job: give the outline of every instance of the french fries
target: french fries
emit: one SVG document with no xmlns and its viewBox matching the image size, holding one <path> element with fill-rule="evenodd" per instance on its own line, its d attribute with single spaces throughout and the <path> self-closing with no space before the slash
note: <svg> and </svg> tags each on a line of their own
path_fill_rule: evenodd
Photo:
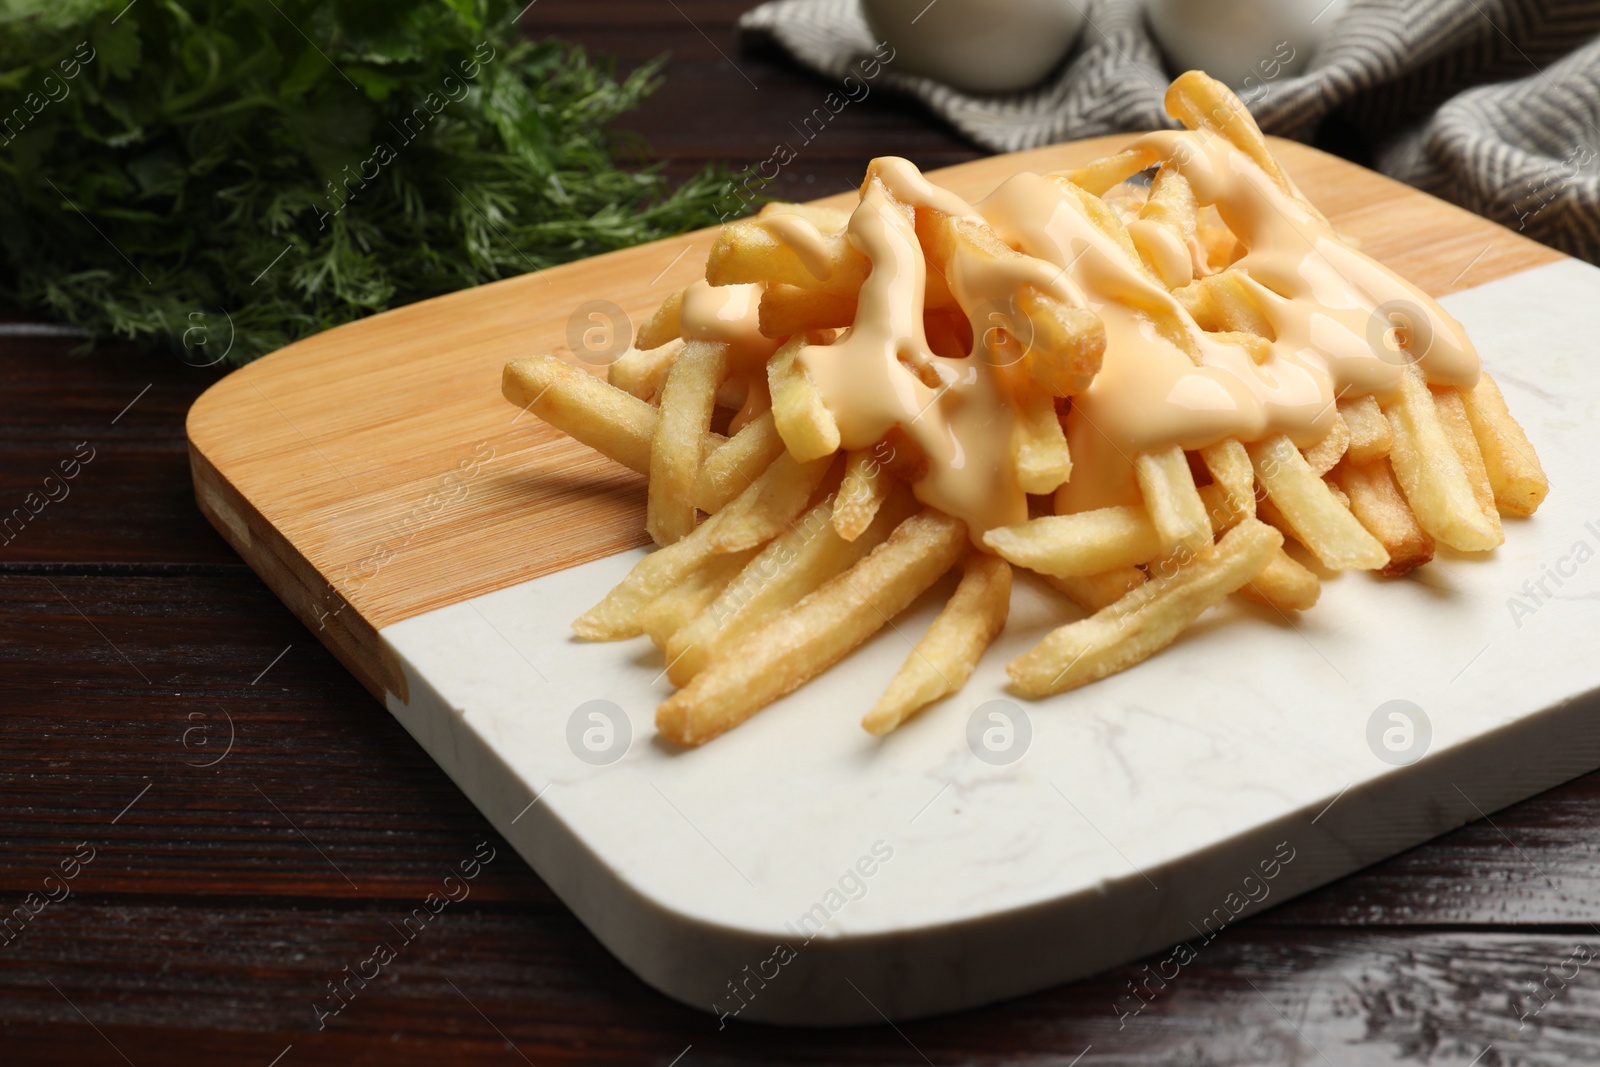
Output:
<svg viewBox="0 0 1600 1067">
<path fill-rule="evenodd" d="M 1354 463 L 1365 463 L 1387 456 L 1392 446 L 1392 431 L 1375 397 L 1369 394 L 1347 401 L 1338 401 L 1338 411 L 1350 436 L 1344 456 Z"/>
<path fill-rule="evenodd" d="M 1014 425 L 1015 441 L 1013 445 L 1018 483 L 1025 493 L 1039 495 L 1051 494 L 1071 477 L 1071 460 L 1065 435 L 1057 415 L 1053 395 L 1034 391 L 1016 403 L 1017 419 Z"/>
<path fill-rule="evenodd" d="M 1507 514 L 1525 516 L 1532 515 L 1549 491 L 1549 484 L 1538 458 L 1521 427 L 1511 416 L 1497 384 L 1487 373 L 1482 373 L 1476 387 L 1462 394 L 1468 419 L 1478 444 L 1498 507 Z"/>
<path fill-rule="evenodd" d="M 776 427 L 790 454 L 798 460 L 809 460 L 831 455 L 839 449 L 841 440 L 839 427 L 803 364 L 798 361 L 799 350 L 806 344 L 804 337 L 795 337 L 779 349 L 769 365 L 769 388 Z"/>
<path fill-rule="evenodd" d="M 833 510 L 831 521 L 838 535 L 846 541 L 854 541 L 868 528 L 894 483 L 872 450 L 856 450 L 848 453 L 845 472 Z"/>
<path fill-rule="evenodd" d="M 671 364 L 683 350 L 685 343 L 679 339 L 670 339 L 656 346 L 630 349 L 614 361 L 608 369 L 608 380 L 610 384 L 625 391 L 639 399 L 648 401 L 655 395 Z"/>
<path fill-rule="evenodd" d="M 658 648 L 667 651 L 673 636 L 704 610 L 733 580 L 755 553 L 755 549 L 744 552 L 714 555 L 685 579 L 639 609 L 638 618 L 641 628 Z"/>
<path fill-rule="evenodd" d="M 1213 532 L 1205 507 L 1198 493 L 1184 451 L 1175 445 L 1159 453 L 1145 453 L 1135 459 L 1135 472 L 1149 514 L 1164 549 L 1199 554 L 1209 550 Z"/>
<path fill-rule="evenodd" d="M 850 652 L 903 610 L 956 563 L 967 544 L 966 527 L 960 520 L 926 509 L 902 523 L 888 539 L 850 569 L 828 581 L 793 608 L 741 640 L 658 708 L 655 726 L 666 739 L 683 746 L 697 746 L 744 721 L 761 708 L 803 684 Z"/>
<path fill-rule="evenodd" d="M 1266 318 L 1246 277 L 1239 270 L 1224 270 L 1173 290 L 1173 294 L 1203 329 L 1210 331 L 1243 333 L 1271 339 L 1274 335 L 1270 321 Z"/>
<path fill-rule="evenodd" d="M 1464 399 L 1460 391 L 1455 389 L 1432 390 L 1436 413 L 1441 427 L 1460 460 L 1474 499 L 1486 522 L 1503 539 L 1499 514 L 1485 462 L 1476 440 L 1466 411 Z"/>
<path fill-rule="evenodd" d="M 1334 495 L 1287 436 L 1279 434 L 1247 447 L 1267 498 L 1278 508 L 1297 539 L 1330 569 L 1382 569 L 1390 561 L 1384 548 Z"/>
<path fill-rule="evenodd" d="M 731 223 L 721 230 L 707 263 L 707 281 L 714 286 L 748 283 L 785 284 L 814 289 L 823 288 L 836 292 L 857 292 L 865 279 L 870 266 L 865 257 L 842 234 L 822 232 L 802 216 L 777 216 Z M 789 228 L 779 228 L 779 220 L 791 221 Z"/>
<path fill-rule="evenodd" d="M 764 547 L 693 619 L 689 620 L 665 647 L 670 681 L 683 686 L 715 658 L 730 632 L 746 632 L 765 624 L 833 576 L 847 569 L 886 539 L 895 527 L 917 509 L 910 493 L 901 486 L 880 510 L 869 527 L 853 540 L 843 539 L 830 523 L 837 499 L 821 502 Z"/>
<path fill-rule="evenodd" d="M 1335 413 L 1331 430 L 1325 437 L 1303 453 L 1308 466 L 1319 475 L 1324 475 L 1334 467 L 1345 454 L 1350 444 L 1351 433 L 1342 416 Z"/>
<path fill-rule="evenodd" d="M 1210 555 L 1176 569 L 1172 576 L 1140 584 L 1118 601 L 1082 621 L 1059 627 L 1029 652 L 1009 663 L 1006 671 L 1024 696 L 1041 697 L 1076 687 L 1132 666 L 1170 644 L 1198 615 L 1244 585 L 1269 563 L 1272 551 L 1282 547 L 1282 534 L 1257 520 L 1247 519 L 1223 536 Z"/>
<path fill-rule="evenodd" d="M 711 544 L 716 552 L 733 552 L 761 545 L 781 533 L 805 508 L 813 493 L 832 464 L 832 456 L 805 462 L 796 461 L 791 453 L 783 452 L 754 483 L 714 517 L 720 520 Z"/>
<path fill-rule="evenodd" d="M 1246 598 L 1272 607 L 1282 612 L 1310 610 L 1315 604 L 1320 594 L 1320 581 L 1314 573 L 1296 561 L 1280 547 L 1269 555 L 1268 562 L 1240 591 Z"/>
<path fill-rule="evenodd" d="M 1389 561 L 1379 570 L 1386 578 L 1402 575 L 1432 559 L 1434 552 L 1434 540 L 1421 526 L 1403 496 L 1386 459 L 1380 458 L 1359 463 L 1347 457 L 1333 472 L 1333 480 L 1347 495 L 1351 512 L 1383 546 Z"/>
<path fill-rule="evenodd" d="M 1010 606 L 1011 568 L 1004 560 L 970 551 L 964 563 L 964 575 L 953 596 L 911 652 L 883 695 L 862 720 L 862 727 L 874 735 L 886 735 L 928 704 L 962 688 L 988 646 L 1003 628 Z"/>
<path fill-rule="evenodd" d="M 697 475 L 694 497 L 697 508 L 709 514 L 717 513 L 757 478 L 784 450 L 782 439 L 778 435 L 772 414 L 768 411 L 746 423 L 733 436 L 704 454 L 703 463 Z"/>
<path fill-rule="evenodd" d="M 646 521 L 646 530 L 657 544 L 668 545 L 688 534 L 695 526 L 695 504 L 691 493 L 702 461 L 703 436 L 708 432 L 716 394 L 726 369 L 727 344 L 692 340 L 669 368 L 662 389 L 661 415 L 651 445 Z"/>
<path fill-rule="evenodd" d="M 1202 614 L 1234 594 L 1267 607 L 1246 624 L 1284 624 L 1316 606 L 1329 571 L 1365 570 L 1393 578 L 1431 561 L 1437 545 L 1488 551 L 1505 538 L 1501 515 L 1530 516 L 1550 490 L 1536 453 L 1488 373 L 1468 389 L 1475 353 L 1435 331 L 1428 360 L 1397 365 L 1394 346 L 1370 354 L 1330 345 L 1325 367 L 1308 360 L 1328 342 L 1315 323 L 1427 298 L 1399 283 L 1385 294 L 1385 270 L 1341 239 L 1278 163 L 1246 107 L 1214 78 L 1190 71 L 1169 87 L 1166 106 L 1189 130 L 1157 133 L 1071 172 L 1019 177 L 976 206 L 932 185 L 904 159 L 874 159 L 852 210 L 772 203 L 716 235 L 702 283 L 671 293 L 601 380 L 554 356 L 516 360 L 504 368 L 504 398 L 647 478 L 644 527 L 658 546 L 572 628 L 588 641 L 649 636 L 676 691 L 657 707 L 656 730 L 666 742 L 693 748 L 727 731 L 836 664 L 959 566 L 960 580 L 860 721 L 877 738 L 961 690 L 1007 622 L 1016 567 L 1030 571 L 1082 609 L 1005 667 L 1013 693 L 1038 699 L 1067 691 L 1136 665 L 1172 643 Z M 1364 282 L 1345 294 L 1333 278 L 1299 291 L 1272 258 L 1299 239 Z M 1255 224 L 1252 218 L 1293 218 L 1288 230 Z M 1393 334 L 1401 353 L 1416 343 L 1410 329 Z"/>
<path fill-rule="evenodd" d="M 662 305 L 640 329 L 636 339 L 636 347 L 641 350 L 653 350 L 681 337 L 680 320 L 687 290 L 680 288 L 670 295 Z"/>
<path fill-rule="evenodd" d="M 1200 450 L 1202 460 L 1219 490 L 1226 508 L 1225 514 L 1241 517 L 1254 517 L 1256 504 L 1255 477 L 1253 465 L 1248 451 L 1237 438 L 1228 438 Z M 1207 507 L 1208 514 L 1216 515 L 1215 509 Z M 1215 528 L 1218 524 L 1214 516 L 1212 524 Z"/>
<path fill-rule="evenodd" d="M 1163 540 L 1149 514 L 1138 506 L 1116 506 L 1068 515 L 1043 516 L 1012 526 L 993 529 L 983 535 L 983 544 L 1001 557 L 1018 566 L 1059 578 L 1086 577 L 1150 562 L 1163 552 Z"/>
<path fill-rule="evenodd" d="M 1416 367 L 1407 367 L 1401 377 L 1397 398 L 1384 409 L 1390 423 L 1393 439 L 1390 458 L 1397 480 L 1421 527 L 1438 541 L 1462 551 L 1484 551 L 1494 548 L 1504 539 L 1498 523 L 1490 523 L 1479 507 L 1465 468 L 1440 419 L 1430 391 Z"/>
<path fill-rule="evenodd" d="M 1089 576 L 1067 577 L 1042 575 L 1047 582 L 1066 595 L 1083 610 L 1092 614 L 1120 599 L 1131 590 L 1147 580 L 1146 572 L 1136 567 L 1128 566 L 1113 569 Z"/>
</svg>

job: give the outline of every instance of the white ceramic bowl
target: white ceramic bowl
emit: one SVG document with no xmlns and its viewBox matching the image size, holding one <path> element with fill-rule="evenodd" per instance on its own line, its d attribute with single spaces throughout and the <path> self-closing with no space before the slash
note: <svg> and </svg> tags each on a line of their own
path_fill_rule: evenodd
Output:
<svg viewBox="0 0 1600 1067">
<path fill-rule="evenodd" d="M 1346 4 L 1343 0 L 1146 0 L 1146 15 L 1150 31 L 1162 49 L 1173 73 L 1199 68 L 1245 95 L 1268 92 L 1272 81 L 1298 73 L 1312 57 Z"/>
<path fill-rule="evenodd" d="M 1083 24 L 1081 8 L 1071 0 L 930 0 L 862 0 L 862 10 L 875 36 L 895 49 L 893 67 L 933 78 L 959 89 L 976 92 L 1006 92 L 1037 84 L 1066 55 Z"/>
</svg>

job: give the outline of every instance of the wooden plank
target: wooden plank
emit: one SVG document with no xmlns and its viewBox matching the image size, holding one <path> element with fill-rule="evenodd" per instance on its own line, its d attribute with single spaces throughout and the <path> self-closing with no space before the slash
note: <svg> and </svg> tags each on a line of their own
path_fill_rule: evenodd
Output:
<svg viewBox="0 0 1600 1067">
<path fill-rule="evenodd" d="M 1338 931 L 1308 945 L 1304 931 L 1245 924 L 1221 934 L 1178 967 L 1168 953 L 985 1010 L 886 1027 L 781 1031 L 713 1017 L 660 996 L 629 975 L 569 916 L 554 908 L 511 913 L 474 907 L 470 896 L 403 940 L 395 927 L 407 912 L 395 907 L 359 912 L 280 907 L 215 910 L 203 924 L 167 904 L 82 901 L 39 916 L 39 936 L 13 944 L 0 978 L 0 1022 L 10 1063 L 121 1063 L 109 1043 L 135 1064 L 225 1061 L 265 1066 L 289 1044 L 295 1047 L 282 1063 L 644 1063 L 665 1067 L 692 1045 L 684 1064 L 1068 1064 L 1091 1047 L 1083 1065 L 1324 1064 L 1341 1067 L 1423 1063 L 1589 1065 L 1600 1034 L 1600 989 L 1588 965 L 1567 963 L 1580 943 L 1600 951 L 1594 931 Z M 312 1005 L 338 1006 L 327 987 L 362 966 L 382 942 L 396 955 L 368 984 L 351 979 L 343 1009 L 323 1019 Z M 156 954 L 175 965 L 153 973 L 143 965 Z M 60 1056 L 68 1038 L 79 1059 Z M 1533 998 L 1548 969 L 1556 977 Z"/>
<path fill-rule="evenodd" d="M 714 231 L 706 230 L 408 306 L 298 342 L 229 376 L 196 401 L 187 422 L 199 506 L 235 548 L 375 695 L 403 691 L 399 672 L 385 660 L 375 631 L 396 621 L 642 544 L 642 480 L 502 402 L 498 390 L 500 368 L 511 357 L 553 350 L 578 363 L 566 341 L 569 321 L 586 300 L 609 299 L 637 324 L 671 291 L 699 276 Z M 1559 258 L 1559 254 L 1459 209 L 1313 149 L 1278 140 L 1274 147 L 1305 192 L 1374 256 L 1439 295 Z M 1126 141 L 1119 135 L 975 161 L 935 173 L 936 180 L 968 198 L 979 198 L 1017 170 L 1047 170 L 1077 165 Z M 848 203 L 852 193 L 825 202 Z"/>
<path fill-rule="evenodd" d="M 0 365 L 0 394 L 6 401 L 0 430 L 0 568 L 21 563 L 233 564 L 238 558 L 205 524 L 194 521 L 193 486 L 187 467 L 183 417 L 198 396 L 221 376 L 218 372 L 185 365 L 170 352 L 139 354 L 122 345 L 107 345 L 91 362 L 70 353 L 77 343 L 53 338 L 6 339 Z M 63 481 L 63 462 L 75 475 Z"/>
</svg>

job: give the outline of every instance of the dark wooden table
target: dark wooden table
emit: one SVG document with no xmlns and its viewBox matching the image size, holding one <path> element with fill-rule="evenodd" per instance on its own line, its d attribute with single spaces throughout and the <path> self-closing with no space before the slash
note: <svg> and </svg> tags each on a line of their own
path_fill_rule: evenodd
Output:
<svg viewBox="0 0 1600 1067">
<path fill-rule="evenodd" d="M 114 348 L 80 360 L 63 340 L 0 339 L 0 516 L 20 507 L 64 458 L 93 454 L 88 466 L 0 549 L 0 908 L 26 910 L 0 931 L 0 1064 L 222 1063 L 290 1067 L 319 1063 L 634 1064 L 822 1063 L 967 1064 L 1574 1064 L 1600 1061 L 1600 944 L 1600 774 L 1588 776 L 1230 929 L 1125 1019 L 1142 964 L 982 1010 L 895 1027 L 800 1032 L 716 1021 L 650 990 L 611 957 L 512 852 L 404 731 L 352 680 L 203 521 L 191 500 L 182 419 L 212 373 Z M 738 2 L 539 0 L 524 23 L 617 54 L 624 68 L 670 48 L 666 87 L 629 122 L 678 173 L 711 159 L 758 161 L 827 90 L 776 56 L 740 51 L 732 29 Z M 895 152 L 936 167 L 977 154 L 911 106 L 880 93 L 845 110 L 783 173 L 783 191 L 802 198 L 853 186 L 869 156 Z M 480 841 L 496 853 L 470 892 L 320 1029 L 315 1005 Z"/>
</svg>

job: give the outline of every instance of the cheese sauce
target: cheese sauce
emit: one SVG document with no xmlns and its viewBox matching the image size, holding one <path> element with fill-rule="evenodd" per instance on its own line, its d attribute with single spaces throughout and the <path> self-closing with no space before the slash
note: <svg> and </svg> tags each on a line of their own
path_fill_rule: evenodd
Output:
<svg viewBox="0 0 1600 1067">
<path fill-rule="evenodd" d="M 1170 164 L 1187 179 L 1201 208 L 1211 204 L 1247 251 L 1233 264 L 1274 332 L 1264 361 L 1202 330 L 1167 288 L 1204 274 L 1203 256 L 1165 228 L 1141 219 L 1126 234 L 1159 271 L 1162 281 L 1091 217 L 1083 202 L 1056 177 L 1018 173 L 976 206 L 928 182 L 910 162 L 890 156 L 874 161 L 846 236 L 871 264 L 853 324 L 831 344 L 805 346 L 798 355 L 839 426 L 843 448 L 868 448 L 897 425 L 927 454 L 927 472 L 913 487 L 919 500 L 966 521 L 975 540 L 987 529 L 1023 521 L 1029 512 L 1012 463 L 1016 378 L 991 309 L 1007 307 L 1025 284 L 1097 314 L 1107 333 L 1102 367 L 1085 393 L 1072 398 L 1066 426 L 1074 473 L 1057 494 L 1058 512 L 1140 502 L 1132 457 L 1176 444 L 1190 451 L 1232 436 L 1249 442 L 1281 432 L 1305 448 L 1330 432 L 1339 399 L 1394 393 L 1407 362 L 1415 362 L 1433 384 L 1472 386 L 1478 378 L 1478 356 L 1460 327 L 1432 298 L 1343 241 L 1330 226 L 1224 139 L 1204 131 L 1166 131 L 1141 137 L 1134 145 L 1156 163 Z M 696 285 L 685 295 L 683 336 L 727 340 L 737 348 L 734 365 L 752 369 L 777 347 L 754 330 L 760 287 Z M 993 258 L 958 249 L 932 287 L 915 227 L 915 208 L 984 220 L 1021 256 Z M 975 342 L 966 357 L 938 356 L 929 348 L 923 325 L 926 295 L 947 290 L 970 320 Z M 807 220 L 790 214 L 762 221 L 821 278 L 821 237 Z M 1395 346 L 1395 321 L 1407 347 Z"/>
</svg>

